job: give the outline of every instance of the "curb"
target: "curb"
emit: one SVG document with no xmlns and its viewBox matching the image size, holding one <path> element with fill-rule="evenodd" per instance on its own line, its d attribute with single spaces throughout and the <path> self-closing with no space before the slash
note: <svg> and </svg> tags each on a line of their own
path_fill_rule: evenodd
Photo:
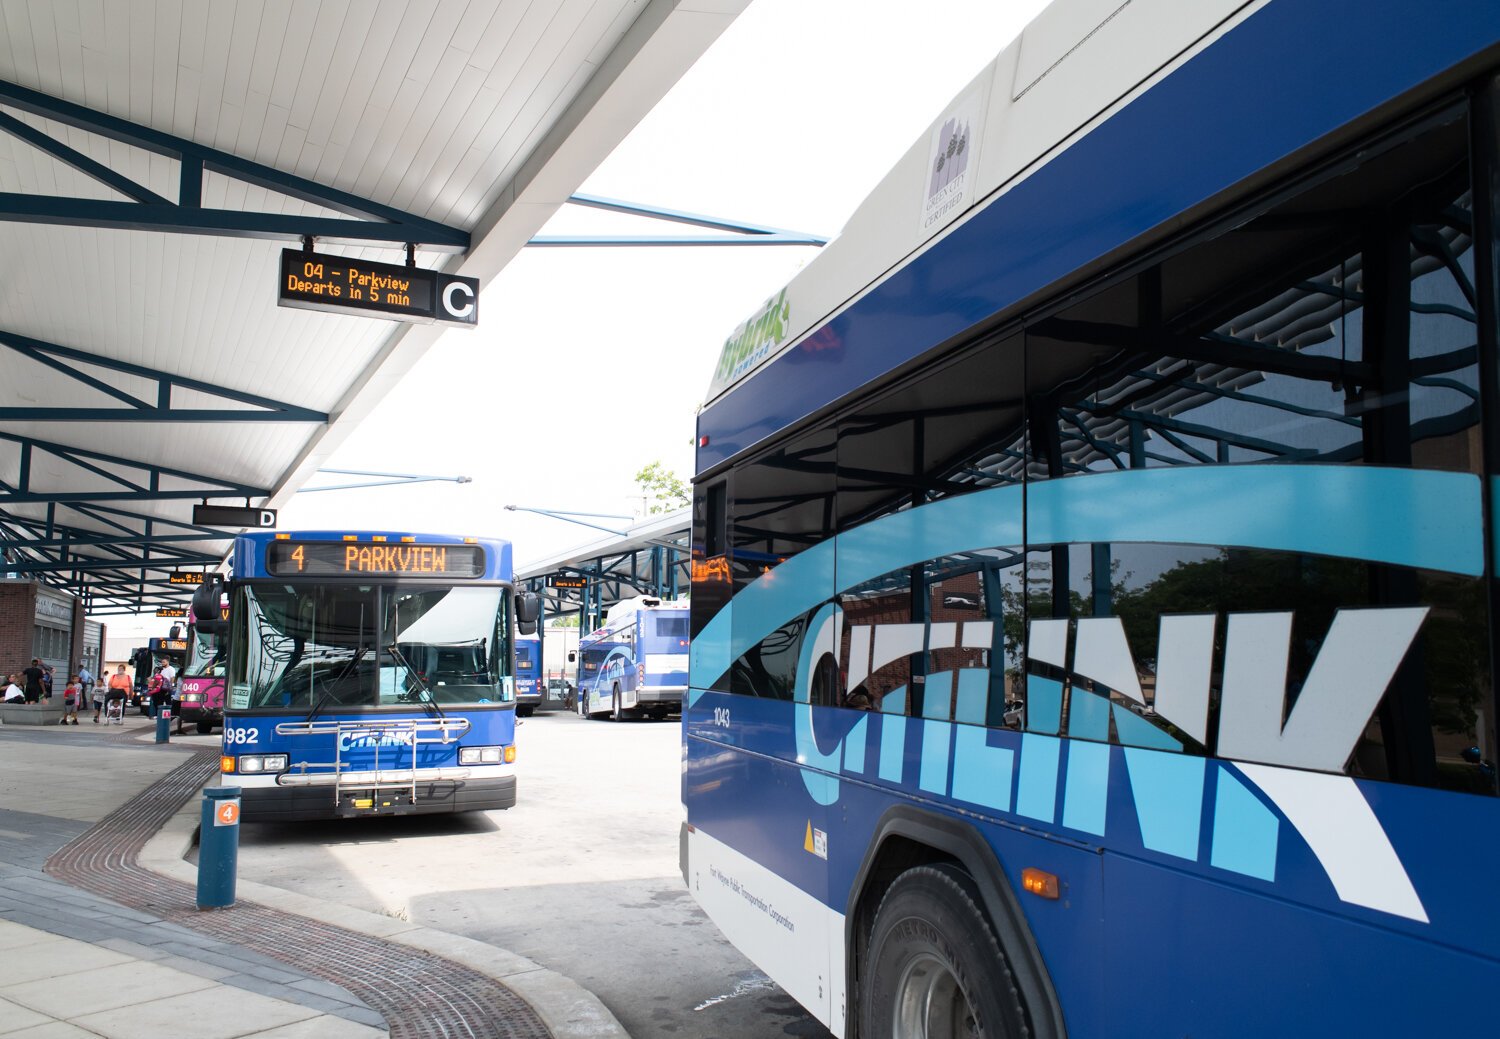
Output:
<svg viewBox="0 0 1500 1039">
<path fill-rule="evenodd" d="M 348 906 L 334 904 L 254 881 L 238 880 L 237 896 L 275 909 L 449 958 L 508 987 L 530 1005 L 556 1039 L 630 1039 L 628 1032 L 596 996 L 575 981 L 516 954 L 476 940 Z M 200 809 L 198 798 L 190 798 L 156 834 L 149 838 L 136 859 L 140 867 L 196 887 L 198 871 L 183 859 L 197 839 Z"/>
</svg>

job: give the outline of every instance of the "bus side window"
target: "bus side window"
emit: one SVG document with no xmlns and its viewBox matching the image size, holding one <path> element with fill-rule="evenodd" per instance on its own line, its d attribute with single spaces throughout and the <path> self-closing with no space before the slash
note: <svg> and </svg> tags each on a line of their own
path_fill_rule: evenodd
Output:
<svg viewBox="0 0 1500 1039">
<path fill-rule="evenodd" d="M 731 621 L 734 644 L 751 646 L 730 667 L 729 691 L 745 695 L 782 699 L 799 699 L 817 694 L 821 703 L 837 704 L 840 693 L 837 669 L 815 680 L 814 673 L 799 674 L 809 623 L 822 616 L 822 606 L 834 593 L 834 555 L 830 541 L 834 533 L 836 439 L 826 430 L 794 440 L 734 470 L 734 496 L 730 507 L 728 556 L 735 595 L 768 580 L 778 567 L 800 554 L 797 583 L 818 606 L 802 617 L 790 619 L 772 633 L 764 632 L 755 611 L 734 612 Z M 822 661 L 808 659 L 809 671 L 816 671 Z"/>
</svg>

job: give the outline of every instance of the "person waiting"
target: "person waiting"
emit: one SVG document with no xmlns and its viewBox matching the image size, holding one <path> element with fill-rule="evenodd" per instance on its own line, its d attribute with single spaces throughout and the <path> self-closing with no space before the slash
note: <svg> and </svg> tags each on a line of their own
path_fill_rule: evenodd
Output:
<svg viewBox="0 0 1500 1039">
<path fill-rule="evenodd" d="M 19 675 L 12 674 L 6 677 L 7 683 L 3 698 L 3 703 L 22 703 L 26 702 L 24 691 L 18 682 Z"/>
<path fill-rule="evenodd" d="M 22 675 L 24 679 L 24 695 L 27 702 L 35 703 L 41 701 L 46 692 L 43 680 L 46 673 L 40 658 L 32 658 L 30 666 L 22 670 Z"/>
<path fill-rule="evenodd" d="M 133 684 L 124 664 L 120 664 L 114 674 L 109 677 L 107 692 L 107 700 L 117 700 L 124 701 L 129 698 L 133 689 Z"/>
</svg>

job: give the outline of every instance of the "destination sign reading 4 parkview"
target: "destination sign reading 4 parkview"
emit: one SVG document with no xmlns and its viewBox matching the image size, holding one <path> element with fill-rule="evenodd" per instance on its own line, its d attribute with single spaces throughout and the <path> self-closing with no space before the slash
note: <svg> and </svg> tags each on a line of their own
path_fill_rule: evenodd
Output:
<svg viewBox="0 0 1500 1039">
<path fill-rule="evenodd" d="M 454 276 L 410 266 L 370 262 L 326 254 L 287 249 L 282 252 L 278 302 L 281 306 L 386 318 L 410 322 L 455 324 L 470 327 L 477 326 L 479 279 Z"/>
<path fill-rule="evenodd" d="M 478 545 L 429 544 L 406 542 L 303 542 L 277 539 L 267 545 L 266 570 L 272 576 L 392 576 L 474 578 L 483 576 L 485 565 L 484 549 Z"/>
</svg>

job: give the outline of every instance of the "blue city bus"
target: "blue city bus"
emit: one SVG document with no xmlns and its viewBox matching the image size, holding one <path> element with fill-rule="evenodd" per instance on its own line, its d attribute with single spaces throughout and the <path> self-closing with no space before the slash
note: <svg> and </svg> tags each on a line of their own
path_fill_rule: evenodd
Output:
<svg viewBox="0 0 1500 1039">
<path fill-rule="evenodd" d="M 825 251 L 728 339 L 699 421 L 693 513 L 691 693 L 684 713 L 682 871 L 692 893 L 731 941 L 840 1037 L 952 1036 L 1401 1036 L 1500 1032 L 1491 997 L 1500 987 L 1500 812 L 1495 765 L 1500 480 L 1500 3 L 1301 0 L 1117 5 L 1064 0 L 1047 9 L 941 114 Z"/>
<path fill-rule="evenodd" d="M 241 787 L 243 819 L 279 821 L 394 814 L 475 811 L 509 808 L 516 801 L 514 640 L 516 631 L 535 630 L 536 597 L 513 592 L 512 549 L 506 541 L 394 533 L 262 533 L 243 534 L 234 541 L 228 625 L 229 656 L 221 763 L 222 785 Z M 198 593 L 217 602 L 218 587 L 208 583 Z"/>
<path fill-rule="evenodd" d="M 516 663 L 515 677 L 516 699 L 516 712 L 519 717 L 529 717 L 545 700 L 545 690 L 540 679 L 541 645 L 537 636 L 517 636 L 515 649 Z"/>
<path fill-rule="evenodd" d="M 605 715 L 617 721 L 643 714 L 659 720 L 680 709 L 688 687 L 689 604 L 686 600 L 668 601 L 652 596 L 638 596 L 615 603 L 607 612 L 603 626 L 579 639 L 577 681 L 577 710 L 584 719 Z"/>
</svg>

